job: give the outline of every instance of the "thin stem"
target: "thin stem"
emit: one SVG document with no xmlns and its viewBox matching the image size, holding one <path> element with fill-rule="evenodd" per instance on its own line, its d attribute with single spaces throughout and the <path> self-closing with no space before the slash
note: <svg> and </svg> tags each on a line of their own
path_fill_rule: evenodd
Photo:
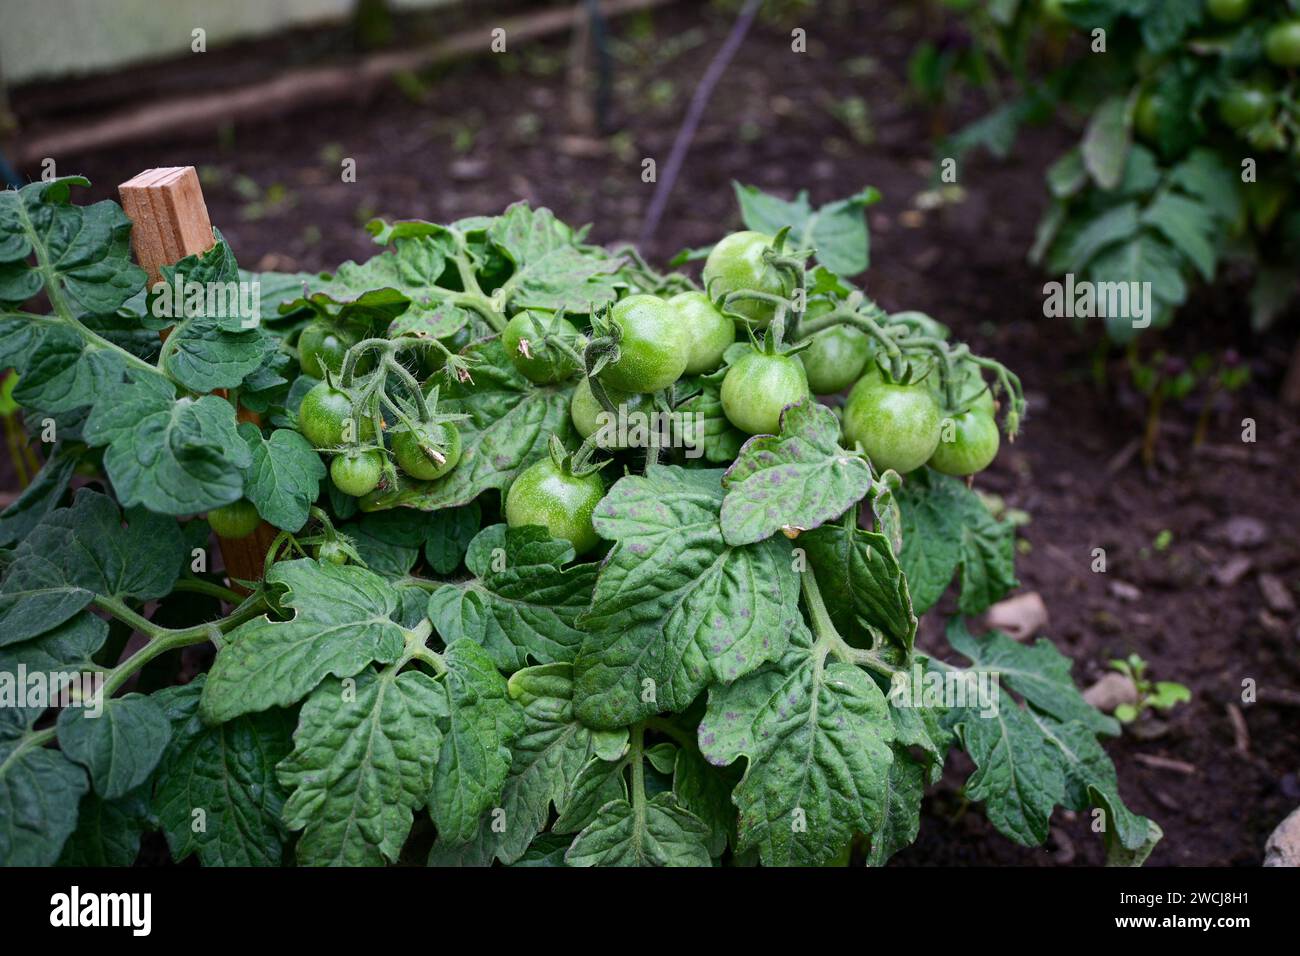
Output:
<svg viewBox="0 0 1300 956">
<path fill-rule="evenodd" d="M 641 832 L 644 826 L 646 812 L 645 807 L 645 776 L 643 756 L 644 752 L 644 723 L 636 723 L 630 729 L 631 746 L 629 756 L 632 773 L 631 793 L 637 832 Z"/>
<path fill-rule="evenodd" d="M 238 605 L 244 600 L 244 596 L 233 590 L 222 585 L 199 578 L 179 578 L 174 586 L 174 590 L 208 595 L 231 604 Z"/>
</svg>

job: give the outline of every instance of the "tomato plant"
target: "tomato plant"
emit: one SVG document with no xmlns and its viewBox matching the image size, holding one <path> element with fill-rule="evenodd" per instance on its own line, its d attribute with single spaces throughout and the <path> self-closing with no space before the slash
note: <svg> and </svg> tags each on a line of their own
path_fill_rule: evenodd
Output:
<svg viewBox="0 0 1300 956">
<path fill-rule="evenodd" d="M 0 815 L 0 864 L 133 863 L 146 833 L 159 830 L 173 859 L 213 865 L 383 865 L 427 851 L 430 864 L 815 865 L 850 859 L 881 865 L 918 835 L 923 791 L 963 749 L 964 796 L 1015 842 L 1044 844 L 1056 809 L 1103 812 L 1108 856 L 1140 863 L 1160 832 L 1125 806 L 1101 742 L 1120 725 L 1084 702 L 1055 649 L 965 627 L 1015 586 L 1015 534 L 966 483 L 919 465 L 932 454 L 931 416 L 967 414 L 982 465 L 996 396 L 1000 427 L 1013 436 L 1026 410 L 1019 379 L 918 312 L 886 313 L 849 280 L 867 267 L 866 192 L 819 208 L 738 188 L 745 221 L 765 230 L 750 272 L 729 268 L 729 289 L 704 292 L 689 273 L 656 271 L 633 250 L 599 248 L 548 212 L 525 205 L 452 223 L 373 221 L 374 256 L 319 275 L 258 274 L 266 317 L 248 326 L 182 309 L 161 343 L 129 245 L 130 222 L 113 202 L 76 205 L 74 177 L 0 193 L 0 360 L 18 372 L 12 401 L 48 427 L 41 472 L 0 521 L 0 807 L 24 810 Z M 816 342 L 859 337 L 873 350 L 861 392 L 903 396 L 905 408 L 872 398 L 920 462 L 877 453 L 879 418 L 844 416 L 869 453 L 844 438 L 835 412 L 809 395 L 802 355 Z M 54 671 L 102 677 L 102 714 L 91 720 L 81 698 L 11 700 L 18 673 Z M 210 531 L 237 532 L 261 519 L 277 531 L 258 573 L 223 575 Z M 162 270 L 204 282 L 241 282 L 232 248 L 220 237 L 212 249 Z M 337 368 L 293 347 L 306 323 L 356 330 Z M 918 621 L 952 588 L 958 615 L 947 624 L 948 660 L 918 642 Z M 928 693 L 933 681 L 978 680 L 993 669 L 1007 677 L 994 699 Z M 769 328 L 733 343 L 705 305 L 727 318 L 761 303 Z M 661 440 L 600 439 L 600 412 L 629 414 Z M 683 292 L 702 318 L 685 322 L 672 300 Z M 563 374 L 532 364 L 553 347 Z M 99 468 L 93 484 L 76 487 L 81 466 Z M 803 292 L 815 288 L 825 304 L 808 310 Z"/>
<path fill-rule="evenodd" d="M 1054 276 L 1071 277 L 1072 288 L 1111 290 L 1129 282 L 1146 291 L 1142 302 L 1076 300 L 1064 309 L 1050 304 L 1050 315 L 1103 322 L 1109 338 L 1122 344 L 1169 323 L 1198 282 L 1210 283 L 1243 271 L 1254 276 L 1247 309 L 1254 329 L 1268 328 L 1295 298 L 1298 287 L 1294 264 L 1300 245 L 1300 211 L 1292 201 L 1300 188 L 1300 28 L 1295 5 L 1278 0 L 1191 0 L 1179 4 L 1065 0 L 1049 4 L 983 4 L 965 14 L 973 35 L 985 43 L 988 62 L 1002 62 L 1023 86 L 1023 94 L 954 136 L 938 152 L 948 158 L 977 145 L 1006 156 L 1022 123 L 1069 112 L 1088 116 L 1079 144 L 1048 167 L 1046 179 L 1051 201 L 1037 231 L 1030 258 Z M 1061 28 L 1078 34 L 1077 56 L 1066 57 L 1044 77 L 1030 68 L 1037 37 L 1049 48 Z"/>
</svg>

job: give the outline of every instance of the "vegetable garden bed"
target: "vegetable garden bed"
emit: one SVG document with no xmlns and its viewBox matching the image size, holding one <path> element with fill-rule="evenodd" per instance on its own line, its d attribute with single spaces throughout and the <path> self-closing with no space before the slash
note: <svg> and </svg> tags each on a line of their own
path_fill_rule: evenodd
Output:
<svg viewBox="0 0 1300 956">
<path fill-rule="evenodd" d="M 1041 309 L 1032 275 L 1018 260 L 1036 209 L 1007 208 L 997 197 L 1028 193 L 1038 169 L 983 169 L 967 182 L 969 205 L 917 217 L 907 202 L 925 183 L 908 165 L 927 151 L 912 121 L 879 107 L 881 145 L 858 145 L 801 90 L 854 87 L 824 59 L 805 68 L 828 73 L 778 90 L 760 66 L 784 41 L 759 31 L 720 92 L 719 114 L 780 96 L 796 105 L 770 111 L 804 135 L 760 137 L 739 146 L 706 125 L 689 177 L 691 218 L 671 224 L 648 253 L 655 262 L 683 246 L 702 246 L 719 238 L 714 222 L 735 221 L 728 179 L 736 176 L 779 191 L 810 183 L 818 200 L 834 199 L 845 169 L 881 188 L 887 199 L 871 212 L 875 235 L 868 291 L 889 310 L 919 308 L 951 324 L 958 335 L 1017 369 L 1031 395 L 1031 415 L 1024 434 L 977 483 L 1034 518 L 1020 533 L 1033 548 L 1017 569 L 1022 582 L 1043 592 L 1052 612 L 1052 634 L 1076 661 L 1081 680 L 1097 675 L 1107 658 L 1138 650 L 1166 676 L 1194 687 L 1194 703 L 1173 717 L 1164 736 L 1148 743 L 1126 737 L 1110 744 L 1130 806 L 1159 822 L 1167 834 L 1152 858 L 1158 862 L 1254 862 L 1267 832 L 1294 802 L 1295 724 L 1272 704 L 1249 710 L 1250 750 L 1237 753 L 1224 705 L 1234 698 L 1242 672 L 1274 673 L 1294 687 L 1294 633 L 1275 633 L 1258 617 L 1259 601 L 1243 585 L 1207 595 L 1201 582 L 1238 544 L 1223 540 L 1224 519 L 1244 512 L 1274 527 L 1273 534 L 1248 553 L 1258 569 L 1292 569 L 1295 479 L 1284 467 L 1294 430 L 1264 397 L 1248 392 L 1249 411 L 1279 438 L 1253 458 L 1191 459 L 1175 445 L 1166 452 L 1180 463 L 1156 484 L 1131 470 L 1105 471 L 1129 436 L 1064 369 L 1073 358 L 1042 319 L 1022 319 Z M 357 192 L 309 188 L 314 152 L 283 132 L 249 129 L 236 161 L 203 144 L 150 151 L 163 163 L 209 152 L 214 166 L 296 183 L 297 211 L 270 209 L 267 218 L 244 219 L 250 203 L 220 183 L 207 189 L 212 215 L 247 265 L 291 271 L 331 267 L 346 258 L 366 258 L 367 236 L 352 237 L 338 225 L 357 204 Z M 426 152 L 405 168 L 387 148 L 373 154 L 377 182 L 362 179 L 363 204 L 394 217 L 417 215 L 441 221 L 501 207 L 507 197 L 529 196 L 576 220 L 592 218 L 603 242 L 629 233 L 642 187 L 631 177 L 608 176 L 608 188 L 627 205 L 569 187 L 569 181 L 598 180 L 607 160 L 560 155 L 561 180 L 548 168 L 434 153 L 466 186 L 432 195 L 411 190 L 430 161 Z M 1050 855 L 1020 850 L 991 835 L 984 816 L 963 806 L 954 789 L 972 770 L 958 755 L 924 809 L 919 841 L 897 858 L 905 862 L 1099 860 L 1101 851 L 1084 818 L 1054 821 Z M 331 114 L 334 132 L 356 123 L 348 141 L 379 142 L 408 126 L 413 106 L 391 95 L 375 110 Z M 139 151 L 70 161 L 103 184 L 120 181 L 137 171 Z M 485 66 L 465 70 L 454 82 L 520 88 L 507 102 L 526 102 L 546 85 L 535 77 L 502 78 Z M 1110 573 L 1140 588 L 1148 599 L 1136 610 L 1087 567 L 1095 545 L 1116 557 Z M 479 142 L 504 145 L 517 135 L 524 111 L 484 117 Z M 917 645 L 948 657 L 938 626 L 923 623 Z M 307 213 L 318 235 L 284 239 L 285 225 Z M 667 137 L 650 112 L 632 127 L 647 140 Z M 187 673 L 208 667 L 205 655 L 168 656 Z M 429 95 L 455 103 L 459 88 L 449 82 Z M 429 842 L 432 827 L 422 819 L 414 825 L 413 842 Z M 1232 304 L 1208 299 L 1202 304 L 1207 321 Z M 1142 762 L 1153 755 L 1184 763 L 1188 771 Z M 1175 531 L 1171 549 L 1152 544 L 1165 528 Z M 650 741 L 675 739 L 667 726 L 651 731 Z M 896 78 L 899 63 L 888 59 L 879 69 Z M 176 612 L 181 620 L 202 612 L 193 607 Z M 821 148 L 829 139 L 840 142 L 839 153 Z"/>
</svg>

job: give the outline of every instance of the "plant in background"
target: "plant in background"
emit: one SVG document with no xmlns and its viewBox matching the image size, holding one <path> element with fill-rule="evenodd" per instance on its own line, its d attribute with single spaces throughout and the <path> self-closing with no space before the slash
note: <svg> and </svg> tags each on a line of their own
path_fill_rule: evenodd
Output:
<svg viewBox="0 0 1300 956">
<path fill-rule="evenodd" d="M 1159 350 L 1149 359 L 1143 359 L 1132 343 L 1128 350 L 1127 365 L 1134 385 L 1147 401 L 1146 422 L 1141 450 L 1143 464 L 1149 469 L 1154 467 L 1162 413 L 1168 401 L 1186 402 L 1194 396 L 1199 397 L 1200 405 L 1191 447 L 1198 448 L 1204 443 L 1210 420 L 1220 396 L 1238 390 L 1249 381 L 1250 368 L 1231 349 L 1217 357 L 1207 353 L 1199 353 L 1189 362 Z"/>
<path fill-rule="evenodd" d="M 1110 667 L 1131 680 L 1136 690 L 1136 700 L 1132 703 L 1122 703 L 1114 709 L 1114 717 L 1124 724 L 1133 723 L 1148 711 L 1170 712 L 1176 704 L 1191 701 L 1191 691 L 1180 683 L 1162 681 L 1154 682 L 1145 677 L 1149 664 L 1137 654 L 1132 654 L 1126 659 L 1110 660 Z"/>
<path fill-rule="evenodd" d="M 820 210 L 742 190 L 750 234 L 717 245 L 702 290 L 684 273 L 658 274 L 632 251 L 597 248 L 546 210 L 524 206 L 452 223 L 372 222 L 378 253 L 323 275 L 241 274 L 225 241 L 163 272 L 203 282 L 260 281 L 263 311 L 256 324 L 190 307 L 163 321 L 128 252 L 130 223 L 116 204 L 73 205 L 75 178 L 0 193 L 0 361 L 21 375 L 13 396 L 30 420 L 54 423 L 41 474 L 0 518 L 0 862 L 131 864 L 145 831 L 162 830 L 173 857 L 217 865 L 370 865 L 412 860 L 417 814 L 435 834 L 429 863 L 552 865 L 826 864 L 857 855 L 879 865 L 917 837 L 922 793 L 960 747 L 975 766 L 965 788 L 1000 832 L 1027 846 L 1045 841 L 1054 807 L 1101 808 L 1108 858 L 1140 864 L 1161 832 L 1125 807 L 1101 740 L 1120 726 L 1085 703 L 1053 645 L 971 633 L 964 624 L 1015 586 L 1012 524 L 995 519 L 967 483 L 923 465 L 967 434 L 955 419 L 1000 414 L 1009 439 L 1025 414 L 1018 379 L 919 312 L 886 313 L 847 280 L 868 264 L 863 207 L 874 191 Z M 802 358 L 820 334 L 860 336 L 834 380 L 857 379 L 873 405 L 846 436 L 834 411 L 810 393 Z M 259 519 L 275 529 L 261 580 L 228 587 L 206 559 L 212 528 L 236 536 Z M 916 647 L 917 622 L 957 581 L 956 608 L 946 638 L 962 664 Z M 199 675 L 183 684 L 177 650 L 204 647 Z M 655 440 L 662 422 L 691 422 L 693 443 Z M 900 390 L 928 414 L 909 417 L 885 397 Z M 912 456 L 884 462 L 901 428 Z M 998 676 L 994 697 L 967 694 Z M 36 674 L 55 697 L 29 693 Z M 74 489 L 77 467 L 97 477 Z"/>
<path fill-rule="evenodd" d="M 1293 202 L 1300 184 L 1300 91 L 1291 54 L 1300 43 L 1300 6 L 1291 0 L 1153 2 L 1124 0 L 1057 0 L 1046 4 L 1015 0 L 982 6 L 974 21 L 997 27 L 975 33 L 992 41 L 1025 93 L 954 137 L 941 151 L 944 156 L 979 145 L 1005 156 L 1021 123 L 1041 115 L 1045 103 L 1087 115 L 1081 143 L 1053 164 L 1046 177 L 1053 201 L 1040 225 L 1030 258 L 1051 273 L 1094 282 L 1149 282 L 1155 308 L 1139 323 L 1128 313 L 1105 316 L 1108 335 L 1127 342 L 1148 325 L 1162 328 L 1184 302 L 1193 281 L 1213 282 L 1226 262 L 1247 263 L 1256 274 L 1250 298 L 1253 327 L 1265 329 L 1293 298 L 1297 287 L 1294 265 L 1300 255 L 1300 211 Z M 1035 36 L 1054 35 L 1072 29 L 1078 55 L 1042 81 L 1028 84 L 1026 66 Z"/>
</svg>

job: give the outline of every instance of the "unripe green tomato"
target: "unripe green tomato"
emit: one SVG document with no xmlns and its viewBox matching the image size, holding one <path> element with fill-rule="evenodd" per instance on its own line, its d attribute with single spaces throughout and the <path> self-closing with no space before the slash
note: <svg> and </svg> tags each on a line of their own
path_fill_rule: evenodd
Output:
<svg viewBox="0 0 1300 956">
<path fill-rule="evenodd" d="M 728 293 L 744 289 L 786 297 L 791 293 L 787 281 L 778 270 L 766 263 L 763 258 L 765 251 L 772 247 L 773 237 L 754 231 L 741 231 L 726 236 L 711 250 L 703 269 L 702 276 L 708 295 L 715 299 Z M 729 306 L 730 310 L 751 320 L 755 328 L 764 328 L 771 322 L 775 312 L 774 304 L 758 300 L 740 300 Z"/>
<path fill-rule="evenodd" d="M 1157 142 L 1159 138 L 1163 114 L 1166 108 L 1164 98 L 1153 91 L 1146 91 L 1140 95 L 1135 108 L 1134 119 L 1134 126 L 1140 137 L 1149 142 Z"/>
<path fill-rule="evenodd" d="M 925 384 L 890 384 L 876 376 L 867 375 L 854 387 L 845 404 L 843 426 L 846 448 L 859 442 L 879 473 L 891 468 L 903 475 L 929 461 L 939 443 L 941 414 L 938 404 Z"/>
<path fill-rule="evenodd" d="M 636 294 L 616 302 L 611 311 L 611 322 L 621 330 L 619 358 L 605 367 L 600 374 L 602 383 L 630 392 L 656 392 L 672 384 L 684 373 L 690 349 L 690 342 L 686 331 L 678 320 L 674 309 L 662 298 L 646 294 Z"/>
<path fill-rule="evenodd" d="M 838 325 L 816 333 L 807 348 L 797 354 L 804 367 L 811 392 L 817 395 L 828 395 L 838 392 L 852 384 L 861 374 L 872 353 L 871 340 L 865 333 L 848 325 Z"/>
<path fill-rule="evenodd" d="M 1044 19 L 1052 23 L 1059 24 L 1066 24 L 1070 23 L 1069 19 L 1065 11 L 1067 0 L 1042 0 L 1041 5 L 1041 9 Z"/>
<path fill-rule="evenodd" d="M 992 417 L 984 412 L 973 410 L 953 417 L 950 426 L 945 419 L 940 426 L 940 440 L 928 462 L 931 467 L 944 474 L 954 476 L 972 475 L 985 469 L 996 457 L 1000 443 L 1000 435 L 996 424 Z"/>
<path fill-rule="evenodd" d="M 768 354 L 754 350 L 743 355 L 726 371 L 721 388 L 721 399 L 725 415 L 734 426 L 749 434 L 775 434 L 779 433 L 780 417 L 785 407 L 795 403 L 809 395 L 808 381 L 802 364 L 795 357 L 781 354 Z"/>
<path fill-rule="evenodd" d="M 260 524 L 260 516 L 253 504 L 244 498 L 229 504 L 208 511 L 207 519 L 211 528 L 219 537 L 227 539 L 240 539 L 251 535 Z"/>
<path fill-rule="evenodd" d="M 315 556 L 318 561 L 339 565 L 347 564 L 349 558 L 339 541 L 331 540 L 320 543 L 315 550 Z"/>
<path fill-rule="evenodd" d="M 1207 0 L 1206 7 L 1209 14 L 1212 18 L 1221 22 L 1229 23 L 1236 22 L 1242 19 L 1250 12 L 1251 0 Z"/>
<path fill-rule="evenodd" d="M 1234 86 L 1225 92 L 1218 104 L 1218 114 L 1225 124 L 1236 130 L 1249 128 L 1267 117 L 1270 113 L 1273 100 L 1273 91 L 1264 84 L 1253 83 Z"/>
<path fill-rule="evenodd" d="M 515 528 L 531 525 L 539 525 L 547 529 L 552 538 L 568 540 L 573 546 L 576 555 L 581 556 L 594 548 L 600 540 L 594 529 L 592 519 L 596 507 L 604 495 L 604 487 L 597 473 L 593 473 L 579 477 L 571 474 L 548 457 L 531 465 L 516 478 L 506 495 L 505 512 L 508 527 Z"/>
<path fill-rule="evenodd" d="M 462 443 L 459 431 L 454 423 L 446 422 L 435 425 L 423 425 L 415 433 L 404 427 L 392 433 L 392 447 L 398 465 L 406 474 L 421 480 L 434 480 L 447 474 L 454 469 L 461 459 Z M 424 451 L 425 447 L 438 449 L 446 460 L 441 465 Z"/>
<path fill-rule="evenodd" d="M 588 379 L 584 377 L 575 388 L 570 403 L 571 418 L 578 433 L 585 440 L 597 431 L 605 421 L 604 416 L 608 414 L 592 393 Z M 626 408 L 628 413 L 652 411 L 653 406 L 652 397 L 646 393 L 630 393 L 606 387 L 606 394 L 615 405 Z M 601 447 L 616 449 L 623 447 L 622 443 L 616 441 Z M 610 423 L 617 429 L 617 422 Z"/>
<path fill-rule="evenodd" d="M 502 334 L 502 343 L 512 363 L 523 375 L 536 384 L 551 384 L 567 378 L 577 370 L 569 356 L 554 346 L 547 346 L 542 339 L 547 335 L 574 343 L 578 337 L 578 331 L 569 321 L 552 313 L 539 310 L 528 310 L 511 317 Z M 520 343 L 527 341 L 527 356 Z"/>
<path fill-rule="evenodd" d="M 330 465 L 330 477 L 336 487 L 345 494 L 360 498 L 377 488 L 383 465 L 383 454 L 375 448 L 367 450 L 351 450 L 334 458 Z"/>
<path fill-rule="evenodd" d="M 1289 20 L 1274 25 L 1265 36 L 1264 45 L 1265 54 L 1272 63 L 1287 68 L 1300 67 L 1300 20 Z"/>
<path fill-rule="evenodd" d="M 721 364 L 726 348 L 734 343 L 736 335 L 734 322 L 717 310 L 706 294 L 696 291 L 686 291 L 667 299 L 669 306 L 675 310 L 678 320 L 687 331 L 690 342 L 685 374 L 699 374 L 715 370 Z"/>
<path fill-rule="evenodd" d="M 324 379 L 326 367 L 336 375 L 340 372 L 348 349 L 355 343 L 355 338 L 322 321 L 313 321 L 305 327 L 299 335 L 298 344 L 299 365 L 304 373 L 318 379 Z"/>
<path fill-rule="evenodd" d="M 369 417 L 362 418 L 357 436 L 349 436 L 344 433 L 349 430 L 347 424 L 352 418 L 352 401 L 346 393 L 321 381 L 306 393 L 300 406 L 298 418 L 300 431 L 312 445 L 318 448 L 332 448 L 347 443 L 349 439 L 370 440 L 374 435 L 374 425 Z"/>
</svg>

